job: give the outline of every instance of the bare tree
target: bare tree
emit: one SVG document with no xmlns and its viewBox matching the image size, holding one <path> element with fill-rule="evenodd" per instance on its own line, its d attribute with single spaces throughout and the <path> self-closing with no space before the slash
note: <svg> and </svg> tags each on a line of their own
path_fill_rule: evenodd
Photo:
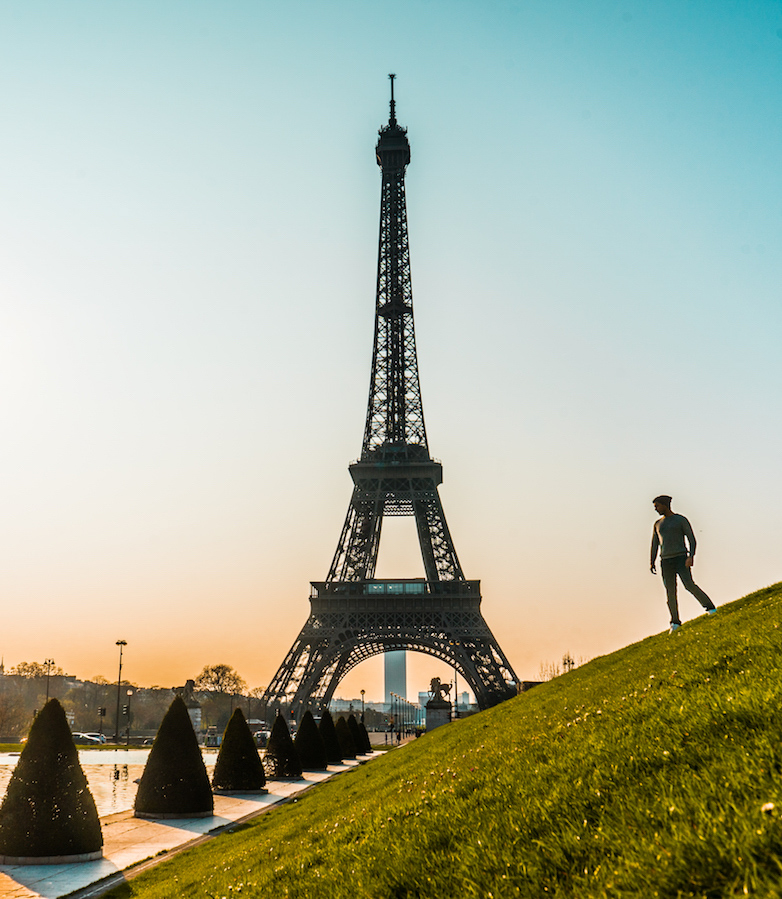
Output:
<svg viewBox="0 0 782 899">
<path fill-rule="evenodd" d="M 547 681 L 559 676 L 562 673 L 559 664 L 555 663 L 540 663 L 539 676 L 541 681 Z"/>
<path fill-rule="evenodd" d="M 241 694 L 246 688 L 246 683 L 234 668 L 224 663 L 205 667 L 195 680 L 196 689 L 227 694 Z"/>
</svg>

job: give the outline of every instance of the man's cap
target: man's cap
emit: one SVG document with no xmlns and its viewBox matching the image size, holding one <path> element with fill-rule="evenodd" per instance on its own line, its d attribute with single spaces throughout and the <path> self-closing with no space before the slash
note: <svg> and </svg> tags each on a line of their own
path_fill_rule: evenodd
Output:
<svg viewBox="0 0 782 899">
<path fill-rule="evenodd" d="M 672 497 L 668 495 L 660 495 L 654 498 L 653 503 L 659 503 L 657 502 L 664 503 L 670 506 L 672 501 Z"/>
</svg>

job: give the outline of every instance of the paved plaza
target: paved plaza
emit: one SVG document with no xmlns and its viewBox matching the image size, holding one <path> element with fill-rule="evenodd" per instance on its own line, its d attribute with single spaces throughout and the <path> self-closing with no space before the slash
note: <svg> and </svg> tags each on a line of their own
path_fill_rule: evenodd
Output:
<svg viewBox="0 0 782 899">
<path fill-rule="evenodd" d="M 293 781 L 269 781 L 267 794 L 244 794 L 214 797 L 214 817 L 206 818 L 153 821 L 134 818 L 132 811 L 120 812 L 102 819 L 104 842 L 104 855 L 102 859 L 87 863 L 20 866 L 0 865 L 0 899 L 55 899 L 81 890 L 85 899 L 89 895 L 99 895 L 102 890 L 120 883 L 126 878 L 122 872 L 156 856 L 179 849 L 243 820 L 251 818 L 336 774 L 346 771 L 380 754 L 373 753 L 338 766 L 330 766 L 326 772 L 306 772 L 303 778 Z"/>
</svg>

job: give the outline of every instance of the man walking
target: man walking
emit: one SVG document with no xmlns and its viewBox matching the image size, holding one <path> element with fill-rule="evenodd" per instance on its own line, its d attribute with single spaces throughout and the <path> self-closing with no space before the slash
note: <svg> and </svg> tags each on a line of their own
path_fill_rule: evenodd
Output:
<svg viewBox="0 0 782 899">
<path fill-rule="evenodd" d="M 656 574 L 656 561 L 659 549 L 661 560 L 661 572 L 667 595 L 667 601 L 671 617 L 670 633 L 676 632 L 681 626 L 678 610 L 677 591 L 677 575 L 681 580 L 683 585 L 687 591 L 694 595 L 711 616 L 716 612 L 715 606 L 707 594 L 694 583 L 691 572 L 697 543 L 689 521 L 683 516 L 673 512 L 671 508 L 672 497 L 665 495 L 659 495 L 653 501 L 654 508 L 662 517 L 654 523 L 651 547 L 651 573 Z"/>
</svg>

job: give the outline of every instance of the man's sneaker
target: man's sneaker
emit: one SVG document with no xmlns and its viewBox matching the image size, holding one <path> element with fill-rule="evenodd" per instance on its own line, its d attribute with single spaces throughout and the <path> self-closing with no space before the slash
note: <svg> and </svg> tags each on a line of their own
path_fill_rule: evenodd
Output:
<svg viewBox="0 0 782 899">
<path fill-rule="evenodd" d="M 717 609 L 716 608 L 712 608 L 712 609 L 707 610 L 707 614 L 711 616 L 712 615 L 716 614 Z"/>
<path fill-rule="evenodd" d="M 669 633 L 672 634 L 679 630 L 681 626 L 680 624 L 675 623 L 671 623 L 670 627 L 669 628 Z"/>
</svg>

